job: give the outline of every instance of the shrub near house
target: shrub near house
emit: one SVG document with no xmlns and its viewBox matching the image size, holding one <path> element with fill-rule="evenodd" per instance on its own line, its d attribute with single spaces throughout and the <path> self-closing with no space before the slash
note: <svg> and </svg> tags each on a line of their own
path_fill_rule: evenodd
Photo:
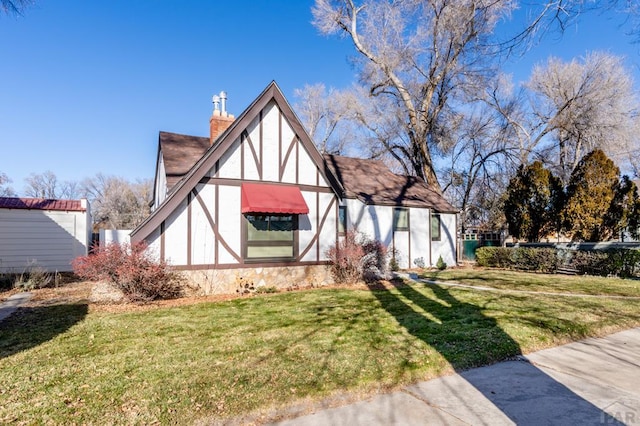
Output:
<svg viewBox="0 0 640 426">
<path fill-rule="evenodd" d="M 182 285 L 180 276 L 170 269 L 166 262 L 156 260 L 148 253 L 146 244 L 140 243 L 131 245 L 111 243 L 104 246 L 95 247 L 93 254 L 76 258 L 72 262 L 74 272 L 81 278 L 92 281 L 104 281 L 121 290 L 130 301 L 149 301 L 157 299 L 167 299 L 182 296 Z"/>
<path fill-rule="evenodd" d="M 514 248 L 498 247 L 482 247 L 476 251 L 476 258 L 478 266 L 551 273 L 555 273 L 562 267 L 573 269 L 580 274 L 627 277 L 640 277 L 640 250 L 634 249 L 583 250 L 571 250 L 551 248 L 540 248 L 518 247 Z"/>
</svg>

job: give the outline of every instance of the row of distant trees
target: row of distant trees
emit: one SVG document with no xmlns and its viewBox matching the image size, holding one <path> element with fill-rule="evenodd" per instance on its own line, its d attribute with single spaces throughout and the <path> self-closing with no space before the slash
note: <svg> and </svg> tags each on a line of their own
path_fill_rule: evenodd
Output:
<svg viewBox="0 0 640 426">
<path fill-rule="evenodd" d="M 576 241 L 602 241 L 617 238 L 623 239 L 625 233 L 637 239 L 640 222 L 640 201 L 636 184 L 625 175 L 620 178 L 620 170 L 611 159 L 607 157 L 603 151 L 598 149 L 587 154 L 578 162 L 565 187 L 559 178 L 540 161 L 521 166 L 516 174 L 509 182 L 504 198 L 504 212 L 512 236 L 534 242 L 562 234 Z"/>
<path fill-rule="evenodd" d="M 150 203 L 152 196 L 152 181 L 148 179 L 132 181 L 116 176 L 109 176 L 99 173 L 92 177 L 86 178 L 80 181 L 62 181 L 50 170 L 40 174 L 32 173 L 25 180 L 25 185 L 21 195 L 28 197 L 51 199 L 72 199 L 85 198 L 89 200 L 95 226 L 99 228 L 118 229 L 131 229 L 138 225 L 150 212 Z M 4 173 L 0 172 L 0 196 L 11 197 L 18 195 L 11 185 L 11 179 Z"/>
</svg>

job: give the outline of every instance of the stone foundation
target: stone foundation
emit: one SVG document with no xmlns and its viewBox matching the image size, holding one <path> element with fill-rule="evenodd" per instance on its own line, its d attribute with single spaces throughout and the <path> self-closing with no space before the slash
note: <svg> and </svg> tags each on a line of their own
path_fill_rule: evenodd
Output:
<svg viewBox="0 0 640 426">
<path fill-rule="evenodd" d="M 263 287 L 274 287 L 280 290 L 325 286 L 334 283 L 329 268 L 325 265 L 311 265 L 307 266 L 264 267 L 233 269 L 218 269 L 187 271 L 182 271 L 183 276 L 188 280 L 190 286 L 197 287 L 197 292 L 207 295 L 214 294 L 235 294 L 239 292 L 251 292 Z"/>
</svg>

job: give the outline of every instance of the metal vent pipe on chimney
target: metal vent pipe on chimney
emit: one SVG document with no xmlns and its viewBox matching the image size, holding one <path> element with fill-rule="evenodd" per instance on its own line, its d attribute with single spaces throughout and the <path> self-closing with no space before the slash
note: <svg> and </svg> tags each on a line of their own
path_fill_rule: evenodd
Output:
<svg viewBox="0 0 640 426">
<path fill-rule="evenodd" d="M 219 97 L 220 95 L 221 105 L 221 111 L 222 115 L 225 115 L 226 113 L 226 105 L 227 95 L 225 91 L 221 91 Z"/>
<path fill-rule="evenodd" d="M 212 100 L 214 107 L 214 111 L 218 111 L 219 110 L 220 98 L 218 95 L 214 95 L 212 98 Z"/>
</svg>

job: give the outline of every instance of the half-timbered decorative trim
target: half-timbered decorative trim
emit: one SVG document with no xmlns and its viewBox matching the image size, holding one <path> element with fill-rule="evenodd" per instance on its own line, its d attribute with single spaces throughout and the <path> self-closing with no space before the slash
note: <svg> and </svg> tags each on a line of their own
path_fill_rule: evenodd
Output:
<svg viewBox="0 0 640 426">
<path fill-rule="evenodd" d="M 206 218 L 213 231 L 216 241 L 220 243 L 227 250 L 229 254 L 241 264 L 243 264 L 242 257 L 235 252 L 228 244 L 222 236 L 220 235 L 217 222 L 214 221 L 205 202 L 203 201 L 201 196 L 197 193 L 196 198 L 202 208 Z"/>
<path fill-rule="evenodd" d="M 316 228 L 316 232 L 314 236 L 299 256 L 298 259 L 303 259 L 304 257 L 315 244 L 318 240 L 320 233 L 324 226 L 326 219 L 332 208 L 336 202 L 336 198 L 333 198 L 325 210 L 321 220 Z M 319 203 L 316 207 L 317 212 L 319 213 Z"/>
</svg>

